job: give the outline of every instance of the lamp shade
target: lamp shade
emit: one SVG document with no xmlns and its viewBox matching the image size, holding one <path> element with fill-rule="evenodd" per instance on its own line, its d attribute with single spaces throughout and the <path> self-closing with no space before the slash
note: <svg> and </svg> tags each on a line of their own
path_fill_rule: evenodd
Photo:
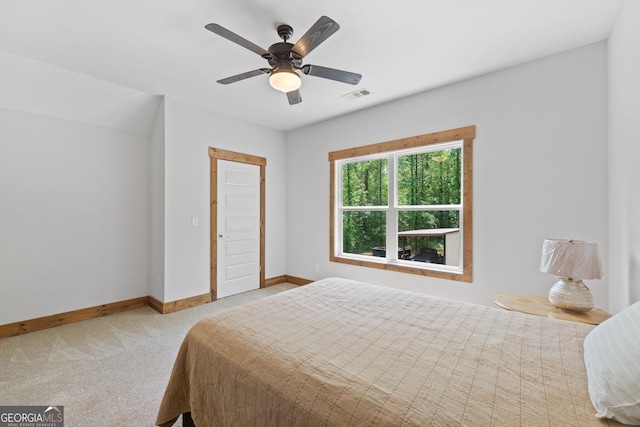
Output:
<svg viewBox="0 0 640 427">
<path fill-rule="evenodd" d="M 543 242 L 540 271 L 557 276 L 575 279 L 601 279 L 603 276 L 602 265 L 602 255 L 600 247 L 598 243 L 576 240 L 548 239 Z"/>
</svg>

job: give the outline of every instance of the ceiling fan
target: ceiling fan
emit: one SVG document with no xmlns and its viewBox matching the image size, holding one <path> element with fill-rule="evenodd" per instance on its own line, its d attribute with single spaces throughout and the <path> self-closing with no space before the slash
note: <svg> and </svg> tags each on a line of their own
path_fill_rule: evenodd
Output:
<svg viewBox="0 0 640 427">
<path fill-rule="evenodd" d="M 207 24 L 205 28 L 259 55 L 268 61 L 271 68 L 260 68 L 216 81 L 225 85 L 263 74 L 269 74 L 269 81 L 272 87 L 286 94 L 290 105 L 302 102 L 300 93 L 301 79 L 296 70 L 300 70 L 307 75 L 329 79 L 354 85 L 358 84 L 362 76 L 356 73 L 309 64 L 303 65 L 303 58 L 340 28 L 338 24 L 327 16 L 321 16 L 295 44 L 288 42 L 293 33 L 293 28 L 288 25 L 281 25 L 277 27 L 278 36 L 284 40 L 272 45 L 266 50 L 242 37 L 215 23 Z"/>
</svg>

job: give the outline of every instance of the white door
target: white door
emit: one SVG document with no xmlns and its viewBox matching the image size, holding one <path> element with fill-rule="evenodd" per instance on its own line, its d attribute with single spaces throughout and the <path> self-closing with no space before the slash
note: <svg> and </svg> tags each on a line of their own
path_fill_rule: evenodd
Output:
<svg viewBox="0 0 640 427">
<path fill-rule="evenodd" d="M 218 159 L 217 186 L 217 233 L 217 299 L 259 288 L 260 282 L 260 166 Z"/>
</svg>

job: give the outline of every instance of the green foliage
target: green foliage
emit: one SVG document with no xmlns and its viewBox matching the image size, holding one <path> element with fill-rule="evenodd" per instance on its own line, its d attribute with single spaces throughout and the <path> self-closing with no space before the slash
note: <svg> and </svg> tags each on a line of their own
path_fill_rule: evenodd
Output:
<svg viewBox="0 0 640 427">
<path fill-rule="evenodd" d="M 461 198 L 461 148 L 451 149 L 399 156 L 397 169 L 398 183 L 397 197 L 399 206 L 414 206 L 459 205 Z M 342 168 L 343 179 L 342 184 L 343 205 L 353 207 L 388 206 L 388 159 L 380 159 L 344 164 Z M 370 253 L 373 247 L 386 245 L 386 212 L 359 210 L 345 212 L 343 216 L 343 251 L 347 253 Z M 455 210 L 418 210 L 418 211 L 401 211 L 398 218 L 398 231 L 438 228 L 459 228 L 459 212 Z M 431 239 L 429 246 L 438 244 L 437 239 Z"/>
<path fill-rule="evenodd" d="M 388 202 L 388 163 L 387 159 L 373 160 L 346 164 L 343 168 L 343 204 L 346 206 L 386 206 Z"/>
<path fill-rule="evenodd" d="M 457 148 L 398 157 L 398 202 L 400 206 L 459 204 L 461 199 L 461 149 Z"/>
<path fill-rule="evenodd" d="M 349 211 L 344 213 L 343 218 L 343 251 L 347 253 L 352 253 L 356 254 L 363 253 L 370 253 L 374 247 L 386 246 L 386 226 L 385 213 L 380 211 Z"/>
</svg>

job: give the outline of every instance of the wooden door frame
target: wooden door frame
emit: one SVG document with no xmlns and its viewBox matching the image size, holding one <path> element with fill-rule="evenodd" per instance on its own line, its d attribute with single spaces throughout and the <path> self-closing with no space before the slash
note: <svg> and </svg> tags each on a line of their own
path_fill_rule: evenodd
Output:
<svg viewBox="0 0 640 427">
<path fill-rule="evenodd" d="M 265 287 L 265 208 L 266 182 L 265 171 L 267 162 L 265 158 L 211 147 L 209 148 L 210 166 L 210 250 L 211 255 L 210 264 L 210 283 L 211 301 L 217 300 L 217 244 L 218 240 L 217 223 L 218 218 L 217 189 L 217 173 L 218 171 L 217 160 L 223 160 L 254 165 L 259 166 L 260 170 L 260 269 L 259 285 L 261 289 Z"/>
</svg>

